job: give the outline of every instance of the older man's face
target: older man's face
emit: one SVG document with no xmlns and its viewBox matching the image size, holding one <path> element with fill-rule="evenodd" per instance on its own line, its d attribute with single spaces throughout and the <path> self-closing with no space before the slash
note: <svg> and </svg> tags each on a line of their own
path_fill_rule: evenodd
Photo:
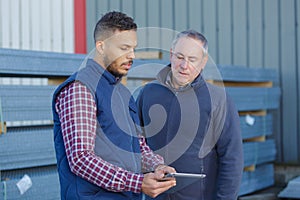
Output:
<svg viewBox="0 0 300 200">
<path fill-rule="evenodd" d="M 171 63 L 172 76 L 173 80 L 172 81 L 175 87 L 179 87 L 184 86 L 190 83 L 198 76 L 205 66 L 208 57 L 204 55 L 203 50 L 203 44 L 201 41 L 197 40 L 187 37 L 181 37 L 178 41 L 174 49 L 171 49 L 171 55 L 170 59 Z"/>
</svg>

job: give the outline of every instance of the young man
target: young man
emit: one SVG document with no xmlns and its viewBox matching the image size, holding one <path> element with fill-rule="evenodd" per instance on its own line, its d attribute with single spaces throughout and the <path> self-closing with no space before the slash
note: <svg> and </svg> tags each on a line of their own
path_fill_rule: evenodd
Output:
<svg viewBox="0 0 300 200">
<path fill-rule="evenodd" d="M 161 195 L 156 199 L 193 200 L 233 200 L 237 199 L 243 168 L 243 152 L 238 113 L 231 100 L 227 95 L 224 88 L 214 86 L 206 82 L 203 78 L 201 73 L 207 63 L 208 57 L 208 47 L 206 38 L 201 34 L 192 30 L 188 30 L 178 34 L 173 43 L 170 53 L 170 60 L 171 64 L 160 71 L 157 76 L 157 80 L 146 85 L 141 91 L 137 99 L 137 103 L 139 110 L 142 125 L 147 138 L 147 142 L 150 147 L 164 157 L 166 163 L 175 168 L 179 172 L 187 173 L 206 174 L 205 178 L 199 179 L 190 184 L 167 193 Z M 181 181 L 177 180 L 177 186 L 181 185 Z"/>
<path fill-rule="evenodd" d="M 94 30 L 95 48 L 95 54 L 93 59 L 88 59 L 85 66 L 71 76 L 62 84 L 58 87 L 54 94 L 53 99 L 54 133 L 55 146 L 61 190 L 61 199 L 79 200 L 88 199 L 114 199 L 118 200 L 127 199 L 142 199 L 142 193 L 155 197 L 176 184 L 175 178 L 169 181 L 160 181 L 166 172 L 175 172 L 174 168 L 165 166 L 162 158 L 152 152 L 145 142 L 138 127 L 139 122 L 136 105 L 129 91 L 120 83 L 122 76 L 126 75 L 132 64 L 134 57 L 134 50 L 137 45 L 137 36 L 136 31 L 137 27 L 132 18 L 120 12 L 108 12 L 98 22 Z M 154 173 L 143 174 L 142 170 L 146 171 Z"/>
</svg>

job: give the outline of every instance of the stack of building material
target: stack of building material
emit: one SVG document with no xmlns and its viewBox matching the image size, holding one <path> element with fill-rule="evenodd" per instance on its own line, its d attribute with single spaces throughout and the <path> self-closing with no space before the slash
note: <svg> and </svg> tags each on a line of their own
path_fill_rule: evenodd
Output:
<svg viewBox="0 0 300 200">
<path fill-rule="evenodd" d="M 275 160 L 276 151 L 275 142 L 273 139 L 268 139 L 262 142 L 261 141 L 255 142 L 245 142 L 243 143 L 244 155 L 244 165 L 247 166 L 252 166 L 253 164 L 258 165 L 265 163 L 271 162 Z"/>
<path fill-rule="evenodd" d="M 31 101 L 24 96 L 28 90 L 24 90 L 24 86 L 6 85 L 0 86 L 1 104 L 0 106 L 2 111 L 1 116 L 2 122 L 4 129 L 0 136 L 0 155 L 1 189 L 4 191 L 0 193 L 6 199 L 55 199 L 59 193 L 59 182 L 56 173 L 56 161 L 54 149 L 51 115 L 51 95 L 54 90 L 47 90 L 49 86 L 26 86 L 26 89 L 30 88 Z M 45 167 L 50 167 L 54 168 L 51 175 L 46 171 L 41 169 Z M 39 97 L 39 90 L 44 88 L 43 92 L 47 98 Z M 24 175 L 27 179 L 23 180 Z"/>
<path fill-rule="evenodd" d="M 263 116 L 240 115 L 240 124 L 241 128 L 243 131 L 243 138 L 254 138 L 262 135 L 269 136 L 267 135 L 272 135 L 273 129 L 273 118 L 272 114 L 267 114 Z M 249 120 L 255 120 L 255 123 L 249 125 Z"/>
<path fill-rule="evenodd" d="M 52 118 L 51 109 L 51 95 L 55 88 L 55 86 L 43 85 L 1 85 L 1 89 L 0 94 L 1 98 L 2 118 L 2 122 L 30 121 L 43 120 L 48 120 Z"/>
<path fill-rule="evenodd" d="M 278 108 L 278 103 L 280 92 L 279 88 L 277 87 L 272 88 L 254 87 L 239 87 L 237 82 L 237 87 L 226 87 L 226 89 L 230 96 L 234 99 L 236 106 L 237 107 L 239 111 L 256 111 L 263 110 L 274 109 Z"/>
<path fill-rule="evenodd" d="M 52 114 L 52 94 L 57 86 L 48 84 L 51 82 L 59 82 L 63 80 L 78 68 L 83 60 L 84 56 L 80 55 L 30 51 L 25 51 L 6 49 L 0 49 L 0 73 L 1 77 L 11 81 L 1 82 L 0 87 L 0 189 L 0 199 L 10 200 L 13 199 L 43 200 L 52 199 L 60 199 L 59 182 L 56 166 L 56 162 L 54 146 Z"/>
<path fill-rule="evenodd" d="M 278 194 L 278 197 L 283 198 L 300 199 L 300 176 L 298 177 L 297 177 L 289 181 L 287 187 Z"/>
<path fill-rule="evenodd" d="M 53 135 L 52 126 L 45 126 L 41 127 L 37 126 L 38 127 L 8 128 L 7 132 L 0 136 L 0 162 L 1 170 L 8 170 L 31 167 L 49 165 L 56 163 L 53 142 Z"/>
<path fill-rule="evenodd" d="M 233 99 L 239 112 L 242 133 L 244 154 L 244 172 L 242 180 L 242 184 L 240 190 L 239 195 L 243 195 L 265 188 L 274 184 L 274 168 L 273 163 L 276 158 L 276 150 L 275 141 L 269 137 L 273 134 L 273 120 L 272 111 L 273 111 L 279 108 L 280 95 L 280 88 L 277 86 L 278 82 L 278 77 L 275 71 L 270 69 L 254 68 L 248 68 L 236 66 L 219 66 L 216 68 L 212 68 L 208 67 L 205 73 L 207 79 L 213 83 L 219 85 L 224 85 L 227 92 Z"/>
<path fill-rule="evenodd" d="M 274 184 L 274 167 L 272 163 L 264 163 L 266 164 L 257 165 L 254 171 L 244 171 L 240 191 L 240 195 L 248 194 L 261 189 L 265 188 Z"/>
<path fill-rule="evenodd" d="M 1 175 L 3 179 L 1 182 L 0 192 L 1 196 L 1 199 L 8 200 L 16 199 L 29 200 L 51 199 L 56 200 L 60 200 L 60 195 L 58 177 L 57 173 L 56 166 L 44 166 L 46 167 L 30 168 L 22 169 L 18 170 L 4 171 Z"/>
</svg>

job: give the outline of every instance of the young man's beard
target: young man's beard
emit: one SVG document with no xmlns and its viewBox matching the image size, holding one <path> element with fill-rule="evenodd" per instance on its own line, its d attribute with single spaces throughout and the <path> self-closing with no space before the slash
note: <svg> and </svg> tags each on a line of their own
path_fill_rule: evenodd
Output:
<svg viewBox="0 0 300 200">
<path fill-rule="evenodd" d="M 120 73 L 110 65 L 107 65 L 109 66 L 105 69 L 108 71 L 113 75 L 116 77 L 121 78 L 123 76 L 127 74 L 122 74 Z"/>
<path fill-rule="evenodd" d="M 102 67 L 106 67 L 106 70 L 116 77 L 120 78 L 121 77 L 125 74 L 121 74 L 117 71 L 118 70 L 112 67 L 114 66 L 111 66 L 115 63 L 111 61 L 110 60 L 107 56 L 104 56 L 103 59 L 105 66 Z"/>
</svg>

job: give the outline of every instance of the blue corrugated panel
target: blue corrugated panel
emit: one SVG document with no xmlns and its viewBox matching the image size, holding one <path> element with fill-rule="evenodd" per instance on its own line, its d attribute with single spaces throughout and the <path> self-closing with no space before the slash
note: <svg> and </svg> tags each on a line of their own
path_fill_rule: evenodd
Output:
<svg viewBox="0 0 300 200">
<path fill-rule="evenodd" d="M 47 52 L 27 50 L 4 49 L 0 49 L 0 74 L 25 75 L 46 76 L 44 77 L 55 76 L 68 76 L 78 69 L 86 57 L 86 54 L 73 54 L 63 53 Z M 230 81 L 249 82 L 260 82 L 269 81 L 278 82 L 278 75 L 275 70 L 262 68 L 248 68 L 241 66 L 223 66 L 225 65 L 212 66 L 208 64 L 205 69 L 204 74 L 207 79 Z M 162 67 L 170 62 L 167 60 L 135 60 L 132 68 L 145 64 L 151 67 L 152 63 L 160 63 Z"/>
<path fill-rule="evenodd" d="M 276 157 L 276 152 L 275 141 L 272 139 L 268 139 L 268 140 L 261 142 L 244 142 L 243 144 L 244 158 L 244 164 L 245 168 L 247 166 L 256 165 L 269 162 L 274 161 Z"/>
<path fill-rule="evenodd" d="M 278 82 L 278 75 L 275 70 L 271 69 L 259 68 L 248 68 L 240 66 L 211 66 L 207 65 L 205 69 L 203 74 L 206 79 L 222 81 L 246 82 Z M 135 60 L 132 68 L 129 72 L 128 77 L 133 78 L 155 78 L 157 72 L 165 66 L 165 65 L 169 64 L 169 60 Z"/>
<path fill-rule="evenodd" d="M 278 194 L 278 197 L 283 198 L 287 198 L 300 199 L 300 176 L 296 178 L 295 178 L 288 182 L 288 183 L 287 187 Z"/>
<path fill-rule="evenodd" d="M 207 65 L 204 71 L 205 73 L 205 78 L 215 80 L 224 81 L 245 82 L 267 82 L 271 81 L 274 82 L 278 82 L 279 78 L 278 74 L 274 69 L 258 68 L 249 68 L 242 66 L 240 66 L 218 65 L 217 67 L 209 65 Z"/>
<path fill-rule="evenodd" d="M 127 74 L 128 79 L 155 79 L 158 72 L 170 62 L 163 60 L 134 60 L 132 68 L 129 70 L 128 75 Z"/>
<path fill-rule="evenodd" d="M 242 182 L 239 193 L 239 195 L 244 195 L 273 185 L 274 183 L 274 168 L 273 164 L 264 164 L 256 167 L 255 171 L 246 171 L 243 173 Z"/>
<path fill-rule="evenodd" d="M 271 135 L 273 130 L 273 121 L 272 114 L 268 114 L 265 116 L 256 116 L 252 115 L 249 117 L 253 118 L 254 122 L 255 123 L 251 124 L 247 123 L 246 116 L 240 116 L 240 125 L 242 133 L 242 138 L 244 139 L 251 138 L 264 135 Z"/>
<path fill-rule="evenodd" d="M 30 85 L 0 85 L 0 93 L 2 116 L 2 121 L 15 121 L 38 120 L 51 120 L 52 118 L 51 102 L 52 98 L 52 94 L 57 86 L 50 86 L 46 85 L 42 86 Z"/>
<path fill-rule="evenodd" d="M 8 132 L 0 135 L 0 170 L 16 169 L 30 167 L 42 166 L 47 165 L 51 165 L 56 163 L 53 138 L 53 131 L 51 126 L 47 127 L 25 128 L 20 128 L 8 129 Z"/>
<path fill-rule="evenodd" d="M 5 75 L 22 76 L 37 76 L 41 77 L 60 76 L 68 76 L 77 70 L 80 66 L 86 55 L 78 54 L 59 53 L 38 51 L 24 50 L 4 49 L 0 49 L 0 74 Z"/>
<path fill-rule="evenodd" d="M 44 168 L 35 168 L 23 170 L 16 171 L 2 172 L 2 176 L 0 190 L 0 199 L 13 200 L 18 200 L 16 199 L 25 200 L 59 200 L 60 198 L 59 180 L 56 168 L 55 166 L 51 166 Z M 23 194 L 21 195 L 19 190 L 16 184 L 20 181 L 25 174 L 28 175 L 32 182 L 32 186 Z"/>
<path fill-rule="evenodd" d="M 272 109 L 276 109 L 279 107 L 280 89 L 279 87 L 266 88 L 260 87 L 226 87 L 226 91 L 228 92 L 229 96 L 231 96 L 235 103 L 238 110 L 241 111 L 261 110 Z"/>
</svg>

